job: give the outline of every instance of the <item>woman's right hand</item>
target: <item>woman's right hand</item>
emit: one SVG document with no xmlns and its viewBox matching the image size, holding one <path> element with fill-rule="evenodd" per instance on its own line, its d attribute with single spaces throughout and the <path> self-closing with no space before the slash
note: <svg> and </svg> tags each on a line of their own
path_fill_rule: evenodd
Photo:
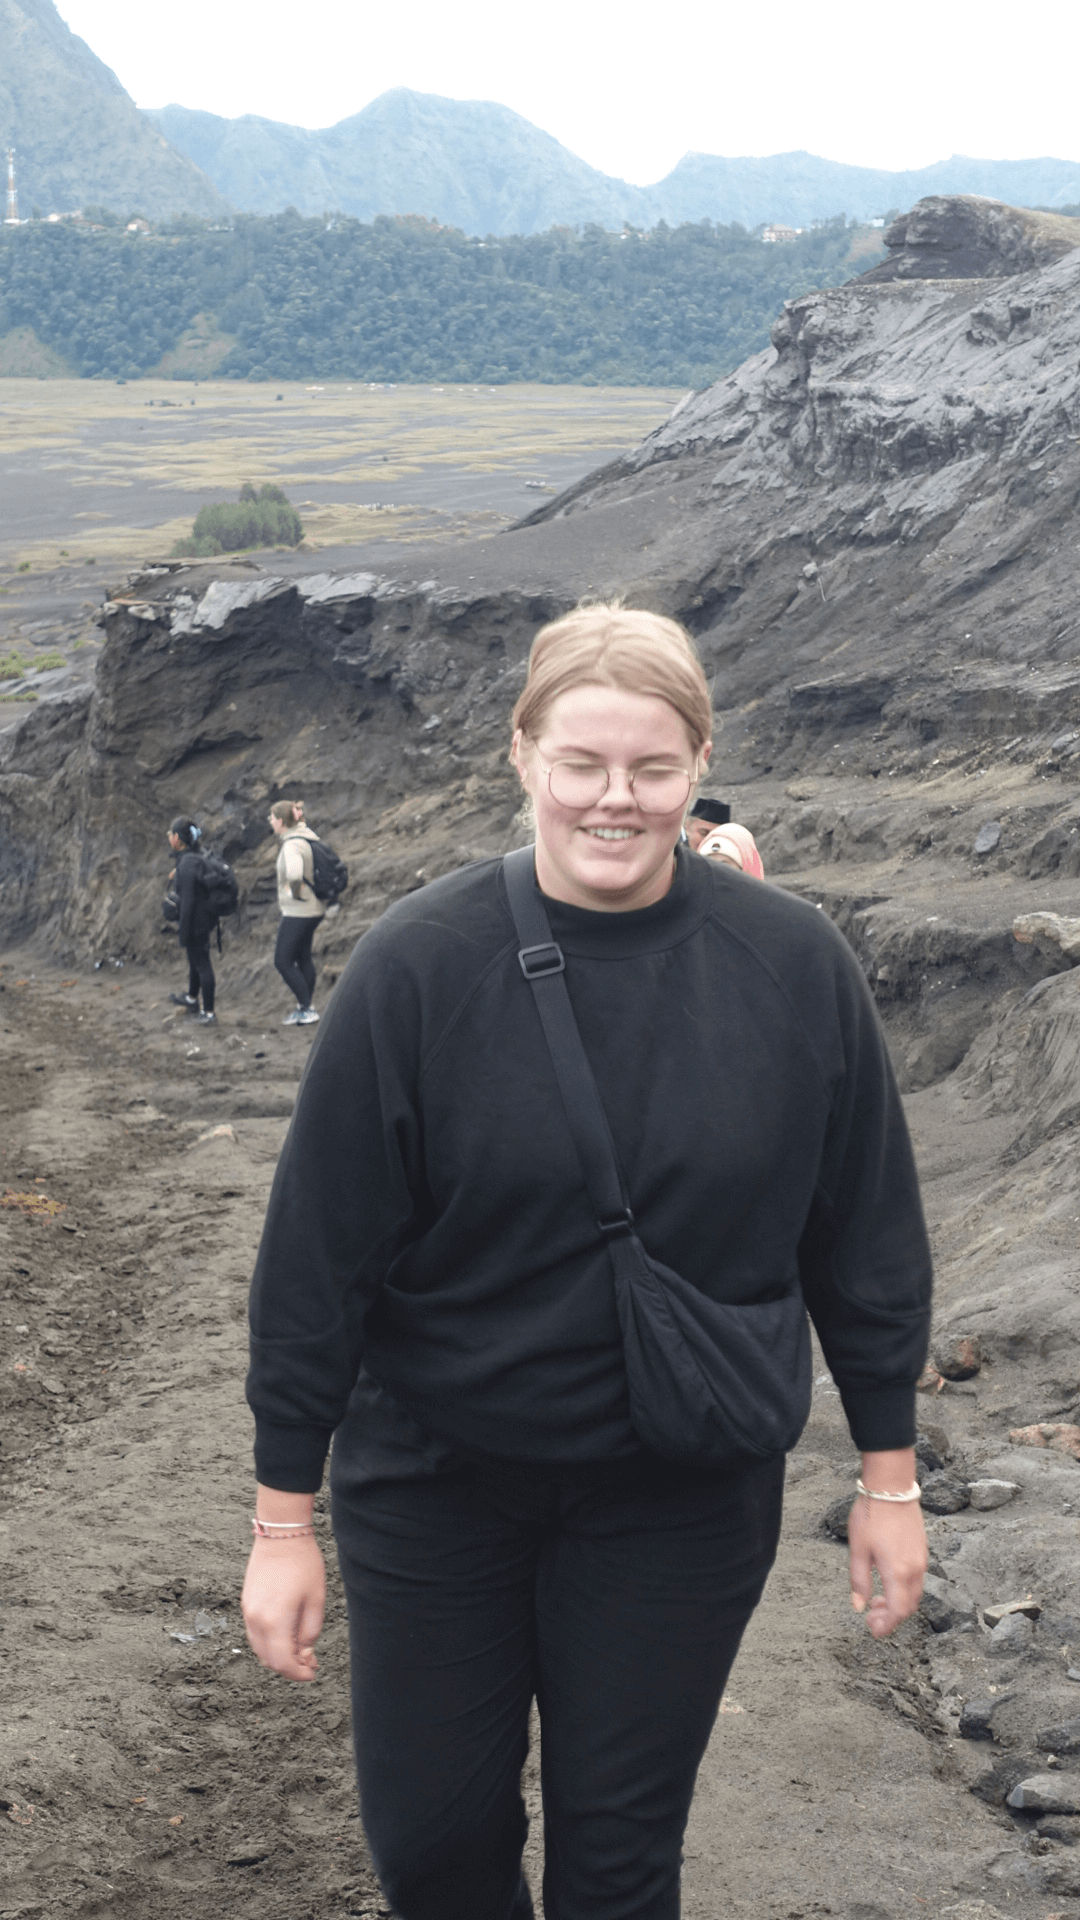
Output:
<svg viewBox="0 0 1080 1920">
<path fill-rule="evenodd" d="M 322 1552 L 313 1536 L 288 1539 L 256 1538 L 249 1558 L 241 1602 L 248 1640 L 259 1661 L 265 1666 L 295 1681 L 314 1680 L 318 1664 L 314 1649 L 324 1618 L 326 1577 Z"/>
</svg>

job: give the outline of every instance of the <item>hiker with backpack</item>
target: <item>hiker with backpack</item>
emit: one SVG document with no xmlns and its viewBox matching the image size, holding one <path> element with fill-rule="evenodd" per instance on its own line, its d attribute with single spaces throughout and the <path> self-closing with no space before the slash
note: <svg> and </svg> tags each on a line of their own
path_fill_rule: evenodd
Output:
<svg viewBox="0 0 1080 1920">
<path fill-rule="evenodd" d="M 189 974 L 187 992 L 169 995 L 171 1002 L 189 1010 L 201 1025 L 216 1024 L 215 1001 L 216 982 L 210 952 L 210 938 L 218 919 L 203 881 L 204 859 L 199 847 L 202 836 L 201 829 L 189 817 L 181 816 L 173 821 L 168 831 L 168 843 L 178 859 L 171 881 L 171 893 L 176 902 L 179 943 L 187 955 Z"/>
<path fill-rule="evenodd" d="M 267 818 L 280 844 L 277 862 L 278 901 L 281 912 L 273 964 L 297 1000 L 297 1006 L 282 1022 L 287 1025 L 309 1025 L 320 1019 L 312 1004 L 316 977 L 312 949 L 315 932 L 347 882 L 347 869 L 337 855 L 316 835 L 304 817 L 303 803 L 284 800 L 273 803 Z"/>
</svg>

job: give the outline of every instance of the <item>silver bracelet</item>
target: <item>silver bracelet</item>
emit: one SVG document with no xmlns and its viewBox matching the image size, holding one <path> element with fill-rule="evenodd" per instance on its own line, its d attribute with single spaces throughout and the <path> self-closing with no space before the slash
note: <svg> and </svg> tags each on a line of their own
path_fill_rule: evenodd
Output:
<svg viewBox="0 0 1080 1920">
<path fill-rule="evenodd" d="M 869 1489 L 860 1477 L 856 1479 L 856 1492 L 867 1499 L 899 1504 L 915 1503 L 921 1500 L 921 1486 L 916 1480 L 907 1491 L 897 1492 Z"/>
<path fill-rule="evenodd" d="M 252 1530 L 255 1538 L 295 1538 L 314 1535 L 315 1531 L 313 1521 L 283 1522 L 270 1522 L 261 1520 L 258 1516 L 252 1516 Z"/>
</svg>

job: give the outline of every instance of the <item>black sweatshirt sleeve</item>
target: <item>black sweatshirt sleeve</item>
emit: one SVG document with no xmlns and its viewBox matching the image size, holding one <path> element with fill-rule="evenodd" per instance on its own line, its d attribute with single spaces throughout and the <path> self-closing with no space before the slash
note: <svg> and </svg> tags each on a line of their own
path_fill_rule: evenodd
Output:
<svg viewBox="0 0 1080 1920">
<path fill-rule="evenodd" d="M 838 1013 L 846 1057 L 834 1096 L 815 1198 L 799 1248 L 800 1270 L 806 1302 L 841 1397 L 855 1444 L 868 1452 L 912 1445 L 915 1437 L 914 1387 L 925 1363 L 930 1315 L 931 1261 L 910 1140 L 882 1031 L 868 988 L 847 950 L 837 978 Z"/>
<path fill-rule="evenodd" d="M 196 894 L 200 863 L 197 855 L 185 854 L 178 859 L 175 875 L 175 887 L 179 903 L 178 939 L 181 946 L 187 946 L 193 936 L 197 899 Z"/>
<path fill-rule="evenodd" d="M 255 1271 L 250 1305 L 251 1361 L 246 1392 L 256 1419 L 256 1469 L 261 1483 L 290 1492 L 318 1489 L 332 1433 L 344 1416 L 360 1363 L 365 1315 L 395 1252 L 411 1232 L 420 1157 L 420 1130 L 416 1097 L 417 1020 L 409 1015 L 410 990 L 402 969 L 390 985 L 376 930 L 360 945 L 335 992 L 302 1080 L 294 1115 L 274 1181 Z"/>
</svg>

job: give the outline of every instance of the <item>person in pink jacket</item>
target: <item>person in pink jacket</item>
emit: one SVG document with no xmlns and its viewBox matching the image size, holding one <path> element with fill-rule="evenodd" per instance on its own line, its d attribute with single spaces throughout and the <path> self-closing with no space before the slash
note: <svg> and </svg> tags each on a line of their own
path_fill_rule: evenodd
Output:
<svg viewBox="0 0 1080 1920">
<path fill-rule="evenodd" d="M 730 822 L 723 826 L 715 828 L 704 837 L 697 850 L 701 855 L 734 866 L 754 878 L 764 879 L 764 867 L 752 833 L 742 824 Z"/>
</svg>

